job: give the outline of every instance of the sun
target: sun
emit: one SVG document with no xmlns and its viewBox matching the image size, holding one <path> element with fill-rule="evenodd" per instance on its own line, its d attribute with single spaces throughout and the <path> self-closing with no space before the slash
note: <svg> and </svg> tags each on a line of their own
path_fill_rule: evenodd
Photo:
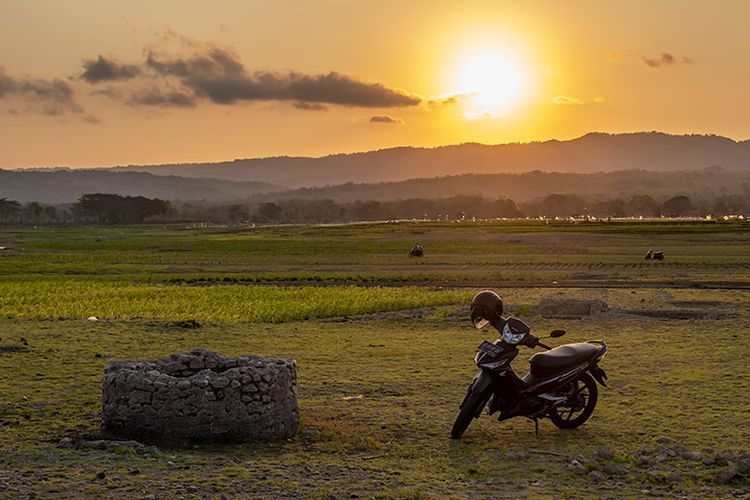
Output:
<svg viewBox="0 0 750 500">
<path fill-rule="evenodd" d="M 492 50 L 475 53 L 462 60 L 455 72 L 455 86 L 460 93 L 466 96 L 465 103 L 466 111 L 463 115 L 468 118 L 501 116 L 522 100 L 527 83 L 527 78 L 522 66 L 511 57 L 499 51 Z"/>
</svg>

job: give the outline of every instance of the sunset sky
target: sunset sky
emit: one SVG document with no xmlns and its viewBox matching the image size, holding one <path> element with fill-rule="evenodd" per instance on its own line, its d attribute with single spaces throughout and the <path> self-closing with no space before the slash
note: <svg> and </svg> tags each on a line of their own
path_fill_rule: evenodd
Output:
<svg viewBox="0 0 750 500">
<path fill-rule="evenodd" d="M 352 0 L 120 1 L 0 0 L 0 166 L 102 166 L 124 164 L 213 161 L 272 155 L 312 155 L 369 150 L 401 145 L 432 146 L 472 141 L 490 143 L 572 138 L 590 131 L 612 132 L 658 130 L 673 133 L 715 133 L 738 139 L 750 138 L 750 1 L 509 2 Z"/>
</svg>

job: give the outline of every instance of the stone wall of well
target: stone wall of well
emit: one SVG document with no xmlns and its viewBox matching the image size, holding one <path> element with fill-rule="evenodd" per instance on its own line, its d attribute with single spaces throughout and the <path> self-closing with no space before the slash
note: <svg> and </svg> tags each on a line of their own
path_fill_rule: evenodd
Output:
<svg viewBox="0 0 750 500">
<path fill-rule="evenodd" d="M 297 399 L 296 360 L 245 355 L 235 358 L 225 358 L 214 353 L 199 349 L 188 353 L 174 354 L 165 359 L 152 361 L 112 361 L 106 365 L 103 383 L 103 427 L 106 432 L 129 437 L 152 437 L 170 439 L 262 440 L 287 438 L 299 432 L 299 413 Z"/>
</svg>

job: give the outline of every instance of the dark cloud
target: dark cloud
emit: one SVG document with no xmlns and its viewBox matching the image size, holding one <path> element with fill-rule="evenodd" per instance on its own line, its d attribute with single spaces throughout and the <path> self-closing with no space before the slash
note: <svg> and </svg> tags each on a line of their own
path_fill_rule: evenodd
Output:
<svg viewBox="0 0 750 500">
<path fill-rule="evenodd" d="M 661 55 L 655 58 L 649 58 L 643 55 L 641 58 L 644 64 L 649 67 L 655 69 L 680 63 L 687 64 L 692 64 L 692 60 L 687 57 L 677 58 L 669 53 L 663 52 Z"/>
<path fill-rule="evenodd" d="M 416 105 L 422 102 L 420 98 L 378 83 L 369 83 L 335 72 L 319 75 L 309 75 L 296 72 L 278 73 L 260 71 L 248 74 L 235 54 L 227 50 L 211 47 L 206 53 L 188 57 L 166 58 L 149 52 L 146 65 L 161 76 L 173 76 L 179 78 L 181 83 L 197 95 L 219 104 L 232 104 L 239 101 L 260 101 L 275 100 L 302 103 L 333 104 L 357 107 L 399 107 Z"/>
<path fill-rule="evenodd" d="M 205 54 L 197 54 L 187 57 L 180 57 L 169 59 L 160 59 L 153 51 L 149 51 L 145 65 L 162 75 L 170 75 L 185 78 L 191 78 L 199 75 L 217 77 L 221 76 L 228 77 L 240 77 L 245 74 L 245 70 L 237 55 L 226 49 L 211 47 L 206 50 Z"/>
<path fill-rule="evenodd" d="M 75 101 L 73 88 L 66 82 L 59 79 L 50 80 L 37 78 L 23 77 L 13 77 L 7 74 L 4 68 L 0 66 L 0 98 L 13 97 L 20 99 L 32 109 L 48 115 L 55 116 L 71 113 L 84 113 L 83 108 Z"/>
<path fill-rule="evenodd" d="M 329 105 L 371 108 L 391 108 L 448 104 L 454 103 L 459 96 L 444 96 L 428 99 L 375 82 L 368 82 L 333 71 L 325 74 L 307 74 L 294 71 L 276 72 L 247 70 L 236 53 L 229 49 L 207 45 L 172 34 L 169 38 L 176 39 L 181 47 L 174 53 L 152 48 L 146 51 L 145 61 L 138 64 L 125 64 L 114 58 L 101 55 L 83 61 L 83 73 L 67 81 L 9 77 L 0 66 L 0 97 L 13 96 L 51 116 L 77 112 L 84 121 L 99 122 L 96 118 L 87 114 L 75 101 L 73 86 L 81 83 L 100 84 L 88 95 L 105 97 L 132 106 L 190 108 L 204 102 L 228 105 L 245 102 L 264 101 L 288 101 L 297 109 L 312 111 L 325 111 Z M 399 119 L 375 116 L 373 122 L 388 123 L 404 123 Z"/>
<path fill-rule="evenodd" d="M 126 100 L 127 104 L 134 106 L 144 105 L 145 106 L 168 107 L 178 107 L 187 108 L 196 106 L 196 99 L 194 95 L 190 93 L 186 93 L 172 90 L 164 91 L 157 88 L 149 88 L 133 92 Z"/>
<path fill-rule="evenodd" d="M 295 108 L 308 111 L 327 111 L 327 107 L 321 104 L 317 103 L 299 102 L 295 102 L 293 105 Z"/>
<path fill-rule="evenodd" d="M 404 120 L 385 115 L 377 115 L 371 117 L 369 121 L 370 123 L 385 124 L 396 124 L 401 125 L 405 123 Z"/>
<path fill-rule="evenodd" d="M 106 58 L 99 54 L 98 59 L 84 60 L 84 71 L 81 75 L 82 79 L 89 83 L 96 83 L 104 81 L 120 81 L 132 79 L 141 73 L 141 68 L 136 65 L 123 64 L 116 60 Z"/>
</svg>

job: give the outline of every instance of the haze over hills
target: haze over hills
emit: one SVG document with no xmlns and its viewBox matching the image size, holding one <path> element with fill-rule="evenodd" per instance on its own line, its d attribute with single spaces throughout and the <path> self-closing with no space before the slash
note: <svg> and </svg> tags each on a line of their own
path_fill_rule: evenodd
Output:
<svg viewBox="0 0 750 500">
<path fill-rule="evenodd" d="M 304 188 L 278 193 L 274 192 L 258 196 L 262 199 L 329 199 L 339 202 L 348 202 L 360 200 L 389 201 L 413 198 L 444 198 L 460 195 L 476 195 L 489 199 L 508 198 L 520 203 L 553 194 L 573 194 L 605 199 L 626 198 L 635 195 L 648 195 L 658 199 L 683 194 L 698 198 L 731 195 L 750 196 L 750 171 L 731 171 L 718 166 L 703 169 L 691 171 L 657 172 L 639 170 L 593 173 L 563 173 L 535 171 L 519 174 L 466 174 L 425 179 L 421 178 L 395 182 L 358 184 L 353 183 L 315 188 Z"/>
<path fill-rule="evenodd" d="M 158 176 L 143 172 L 117 172 L 101 169 L 54 169 L 52 170 L 0 170 L 0 196 L 22 202 L 35 201 L 50 204 L 70 203 L 78 200 L 85 193 L 107 193 L 128 196 L 141 196 L 171 200 L 204 200 L 215 201 L 245 198 L 255 193 L 279 190 L 283 187 L 260 182 L 236 182 L 217 179 L 187 178 L 172 176 Z"/>
<path fill-rule="evenodd" d="M 613 135 L 593 133 L 574 140 L 491 146 L 467 144 L 430 149 L 400 148 L 319 158 L 270 158 L 221 163 L 85 169 L 48 169 L 0 170 L 0 198 L 56 204 L 74 202 L 85 193 L 107 193 L 158 198 L 169 200 L 223 202 L 301 198 L 308 199 L 329 199 L 340 202 L 363 200 L 386 201 L 413 198 L 444 198 L 459 195 L 480 195 L 489 199 L 508 198 L 521 202 L 552 194 L 578 194 L 590 197 L 611 198 L 647 194 L 657 198 L 682 194 L 697 196 L 750 195 L 750 141 L 738 142 L 719 136 L 674 136 L 661 133 L 642 133 Z"/>
<path fill-rule="evenodd" d="M 750 170 L 750 141 L 738 141 L 715 135 L 672 135 L 656 132 L 641 132 L 624 134 L 591 133 L 569 141 L 554 140 L 520 144 L 486 145 L 471 143 L 433 148 L 402 147 L 352 154 L 339 154 L 319 158 L 301 157 L 277 157 L 239 160 L 213 163 L 115 167 L 114 170 L 148 172 L 153 174 L 211 178 L 240 181 L 258 181 L 282 185 L 291 188 L 327 186 L 350 182 L 363 183 L 398 181 L 415 178 L 465 174 L 516 173 L 538 170 L 550 172 L 584 173 L 639 169 L 657 171 L 694 170 L 716 165 L 732 170 Z"/>
</svg>

